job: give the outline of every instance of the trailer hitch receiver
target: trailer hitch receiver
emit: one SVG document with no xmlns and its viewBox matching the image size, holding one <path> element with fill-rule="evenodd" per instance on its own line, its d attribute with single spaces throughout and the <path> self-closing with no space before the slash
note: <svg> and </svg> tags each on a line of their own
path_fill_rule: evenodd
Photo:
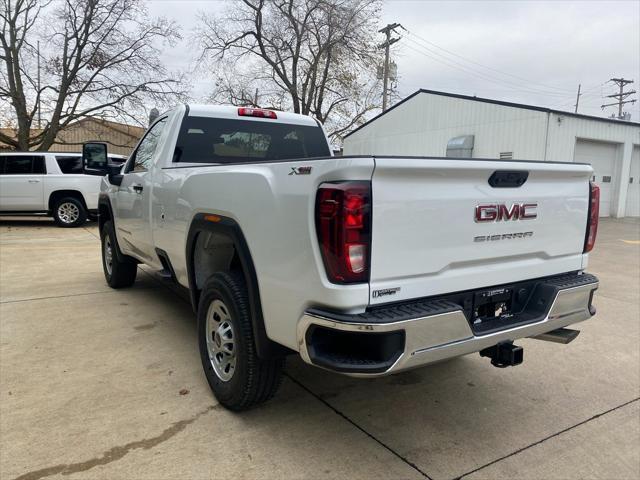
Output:
<svg viewBox="0 0 640 480">
<path fill-rule="evenodd" d="M 523 362 L 523 348 L 515 345 L 511 342 L 501 342 L 496 345 L 480 351 L 480 357 L 487 357 L 491 359 L 491 364 L 496 367 L 501 368 L 518 365 Z"/>
</svg>

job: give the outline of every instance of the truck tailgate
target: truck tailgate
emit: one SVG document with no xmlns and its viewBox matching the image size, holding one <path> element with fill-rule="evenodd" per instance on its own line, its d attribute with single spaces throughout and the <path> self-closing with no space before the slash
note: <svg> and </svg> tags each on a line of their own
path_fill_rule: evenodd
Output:
<svg viewBox="0 0 640 480">
<path fill-rule="evenodd" d="M 590 166 L 578 164 L 413 158 L 376 158 L 372 184 L 372 237 L 370 295 L 372 304 L 376 304 L 485 287 L 583 269 L 583 250 L 588 213 Z M 519 187 L 497 188 L 490 185 L 488 180 L 495 171 L 529 172 L 526 181 Z M 501 209 L 502 219 L 476 222 L 476 208 L 482 205 L 482 218 L 492 218 L 494 212 Z M 526 213 L 536 218 L 519 219 L 514 205 L 528 204 Z"/>
</svg>

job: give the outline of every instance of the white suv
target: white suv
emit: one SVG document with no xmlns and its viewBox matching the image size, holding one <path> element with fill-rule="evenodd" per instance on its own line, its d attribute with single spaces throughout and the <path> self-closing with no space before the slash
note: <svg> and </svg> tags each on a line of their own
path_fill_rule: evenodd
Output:
<svg viewBox="0 0 640 480">
<path fill-rule="evenodd" d="M 96 214 L 100 182 L 99 177 L 83 175 L 81 154 L 76 153 L 27 152 L 21 153 L 7 152 L 0 154 L 0 214 L 45 214 L 53 217 L 58 225 L 64 227 L 75 227 L 84 224 L 88 217 Z M 122 164 L 127 158 L 119 155 L 110 155 L 109 161 L 115 164 Z"/>
</svg>

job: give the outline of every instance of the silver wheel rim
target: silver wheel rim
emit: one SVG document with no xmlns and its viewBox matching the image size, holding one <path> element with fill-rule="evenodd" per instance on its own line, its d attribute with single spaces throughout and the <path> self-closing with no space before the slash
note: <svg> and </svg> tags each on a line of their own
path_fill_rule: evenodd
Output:
<svg viewBox="0 0 640 480">
<path fill-rule="evenodd" d="M 232 378 L 236 367 L 236 352 L 235 335 L 228 308 L 221 300 L 214 300 L 210 305 L 207 312 L 206 327 L 206 339 L 208 356 L 212 367 L 219 379 L 226 382 Z"/>
<path fill-rule="evenodd" d="M 113 253 L 112 246 L 108 234 L 105 238 L 103 246 L 103 252 L 105 267 L 109 276 L 112 274 Z"/>
<path fill-rule="evenodd" d="M 80 216 L 80 212 L 78 207 L 74 204 L 70 202 L 66 202 L 59 205 L 57 211 L 59 219 L 64 223 L 69 224 L 76 222 Z"/>
</svg>

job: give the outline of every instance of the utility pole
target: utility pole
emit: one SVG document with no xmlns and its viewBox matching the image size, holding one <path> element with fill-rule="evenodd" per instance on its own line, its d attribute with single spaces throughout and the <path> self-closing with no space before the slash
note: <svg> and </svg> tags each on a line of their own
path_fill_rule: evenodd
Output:
<svg viewBox="0 0 640 480">
<path fill-rule="evenodd" d="M 614 103 L 605 104 L 600 107 L 603 109 L 609 106 L 618 106 L 618 119 L 623 119 L 622 105 L 629 103 L 634 103 L 637 99 L 627 100 L 624 99 L 637 92 L 634 90 L 624 92 L 624 88 L 626 85 L 634 83 L 634 81 L 622 78 L 612 78 L 609 80 L 619 86 L 619 93 L 610 95 L 607 95 L 607 98 L 616 98 L 618 101 Z"/>
<path fill-rule="evenodd" d="M 38 129 L 41 129 L 41 89 L 41 79 L 40 56 L 40 41 L 37 41 L 37 99 L 38 123 Z"/>
<path fill-rule="evenodd" d="M 575 113 L 579 112 L 578 111 L 579 99 L 581 95 L 581 84 L 579 84 L 577 94 L 575 108 Z"/>
<path fill-rule="evenodd" d="M 386 35 L 386 40 L 377 47 L 380 49 L 385 49 L 385 58 L 383 76 L 383 103 L 382 110 L 383 112 L 387 110 L 388 96 L 389 62 L 390 46 L 400 40 L 400 38 L 391 38 L 391 33 L 397 28 L 402 26 L 398 23 L 392 23 L 394 24 L 389 24 L 385 27 L 379 30 L 379 33 L 382 33 Z"/>
</svg>

